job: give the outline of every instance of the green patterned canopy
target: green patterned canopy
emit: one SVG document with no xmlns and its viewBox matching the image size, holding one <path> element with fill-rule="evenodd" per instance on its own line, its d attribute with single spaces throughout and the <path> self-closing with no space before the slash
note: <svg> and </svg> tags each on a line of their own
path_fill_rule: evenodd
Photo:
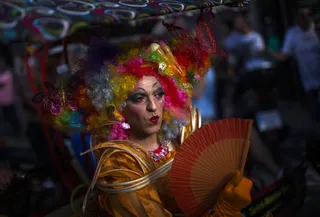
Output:
<svg viewBox="0 0 320 217">
<path fill-rule="evenodd" d="M 198 2 L 194 0 L 111 0 L 107 1 L 99 0 L 0 0 L 0 40 L 5 43 L 9 43 L 15 41 L 25 41 L 32 42 L 55 41 L 63 38 L 71 34 L 77 30 L 93 25 L 102 24 L 115 24 L 138 19 L 156 19 L 162 15 L 170 14 L 199 9 L 201 4 L 202 7 L 213 7 L 221 5 L 226 5 L 234 7 L 240 7 L 249 4 L 250 0 L 202 0 L 202 2 Z"/>
</svg>

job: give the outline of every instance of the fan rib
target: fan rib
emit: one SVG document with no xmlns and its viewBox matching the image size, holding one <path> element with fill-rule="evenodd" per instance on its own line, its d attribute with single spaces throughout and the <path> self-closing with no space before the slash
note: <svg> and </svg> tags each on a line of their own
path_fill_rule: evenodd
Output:
<svg viewBox="0 0 320 217">
<path fill-rule="evenodd" d="M 228 119 L 216 121 L 203 126 L 188 137 L 182 145 L 177 153 L 172 165 L 172 169 L 170 174 L 172 190 L 178 203 L 180 208 L 187 217 L 198 217 L 200 212 L 204 212 L 212 206 L 216 201 L 220 191 L 230 179 L 233 173 L 237 170 L 243 172 L 250 144 L 249 142 L 252 126 L 252 120 L 238 119 Z"/>
</svg>

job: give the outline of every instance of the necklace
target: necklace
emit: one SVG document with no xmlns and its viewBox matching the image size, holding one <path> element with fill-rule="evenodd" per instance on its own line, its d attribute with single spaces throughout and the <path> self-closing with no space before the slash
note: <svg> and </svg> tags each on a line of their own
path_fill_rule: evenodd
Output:
<svg viewBox="0 0 320 217">
<path fill-rule="evenodd" d="M 167 142 L 163 145 L 161 144 L 158 149 L 157 149 L 153 151 L 149 151 L 150 154 L 153 161 L 156 162 L 164 158 L 169 152 L 168 144 Z"/>
</svg>

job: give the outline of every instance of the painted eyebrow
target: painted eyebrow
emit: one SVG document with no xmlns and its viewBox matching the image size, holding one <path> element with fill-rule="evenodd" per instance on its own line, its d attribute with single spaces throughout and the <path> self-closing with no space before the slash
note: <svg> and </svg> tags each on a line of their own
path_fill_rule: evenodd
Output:
<svg viewBox="0 0 320 217">
<path fill-rule="evenodd" d="M 152 87 L 153 89 L 158 83 L 158 81 L 154 83 Z"/>
<path fill-rule="evenodd" d="M 142 88 L 138 87 L 140 88 L 136 88 L 141 90 L 145 92 L 146 92 L 146 90 Z"/>
<path fill-rule="evenodd" d="M 158 83 L 158 81 L 154 83 L 152 87 L 153 89 Z M 146 91 L 146 90 L 140 87 L 136 88 L 139 89 L 140 89 L 144 91 L 145 93 Z"/>
</svg>

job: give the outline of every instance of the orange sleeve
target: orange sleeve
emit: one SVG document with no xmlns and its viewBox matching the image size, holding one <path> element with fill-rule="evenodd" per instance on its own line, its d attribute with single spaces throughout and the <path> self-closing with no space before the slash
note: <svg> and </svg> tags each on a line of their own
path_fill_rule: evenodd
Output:
<svg viewBox="0 0 320 217">
<path fill-rule="evenodd" d="M 116 193 L 114 194 L 106 192 L 98 188 L 98 197 L 100 212 L 101 216 L 108 217 L 106 216 L 119 217 L 172 217 L 169 211 L 165 209 L 153 184 L 148 184 L 142 188 L 134 191 L 123 193 Z M 129 154 L 121 152 L 123 153 L 115 153 L 105 161 L 100 173 L 98 182 L 102 183 L 115 184 L 135 180 L 144 175 L 143 171 L 137 161 Z M 108 170 L 113 169 L 120 170 L 105 175 Z M 116 189 L 117 187 L 112 188 Z"/>
</svg>

